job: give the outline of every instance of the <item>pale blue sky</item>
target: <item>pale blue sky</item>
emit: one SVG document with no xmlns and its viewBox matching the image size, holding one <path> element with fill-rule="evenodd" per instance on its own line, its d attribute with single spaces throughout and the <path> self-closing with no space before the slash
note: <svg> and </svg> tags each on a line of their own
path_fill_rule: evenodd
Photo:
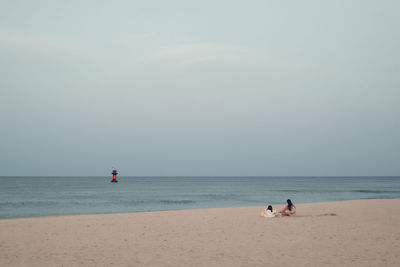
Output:
<svg viewBox="0 0 400 267">
<path fill-rule="evenodd" d="M 36 1 L 0 0 L 0 175 L 108 175 L 113 165 L 125 175 L 400 175 L 400 64 L 400 32 L 399 1 L 182 1 Z"/>
</svg>

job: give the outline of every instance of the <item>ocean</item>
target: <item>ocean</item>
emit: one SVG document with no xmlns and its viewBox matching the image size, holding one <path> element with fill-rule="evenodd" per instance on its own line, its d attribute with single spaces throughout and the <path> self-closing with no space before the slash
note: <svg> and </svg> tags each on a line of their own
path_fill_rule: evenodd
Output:
<svg viewBox="0 0 400 267">
<path fill-rule="evenodd" d="M 119 183 L 110 183 L 111 177 L 4 177 L 0 178 L 0 218 L 11 218 L 77 214 L 117 213 L 191 209 L 249 206 L 260 206 L 284 204 L 289 197 L 294 203 L 305 203 L 362 199 L 400 198 L 400 176 L 392 177 L 123 177 L 119 177 Z"/>
</svg>

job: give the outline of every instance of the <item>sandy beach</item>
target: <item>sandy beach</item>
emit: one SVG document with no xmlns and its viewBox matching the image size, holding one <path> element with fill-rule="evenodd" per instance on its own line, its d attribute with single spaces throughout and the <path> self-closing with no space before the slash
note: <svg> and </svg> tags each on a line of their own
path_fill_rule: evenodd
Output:
<svg viewBox="0 0 400 267">
<path fill-rule="evenodd" d="M 0 220 L 0 266 L 400 266 L 400 199 L 390 200 L 360 200 L 325 203 L 301 204 L 297 205 L 297 217 L 261 218 L 260 213 L 264 207 L 246 207 L 137 213 L 97 215 L 81 215 Z M 273 207 L 278 209 L 283 206 Z"/>
</svg>

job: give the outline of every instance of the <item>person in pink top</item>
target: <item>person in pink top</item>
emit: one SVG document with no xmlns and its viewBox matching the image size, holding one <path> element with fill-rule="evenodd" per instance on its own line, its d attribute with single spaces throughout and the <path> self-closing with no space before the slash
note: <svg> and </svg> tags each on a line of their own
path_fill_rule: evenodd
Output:
<svg viewBox="0 0 400 267">
<path fill-rule="evenodd" d="M 296 208 L 295 206 L 289 198 L 287 201 L 287 203 L 283 209 L 278 213 L 280 213 L 284 216 L 292 216 L 296 214 Z"/>
</svg>

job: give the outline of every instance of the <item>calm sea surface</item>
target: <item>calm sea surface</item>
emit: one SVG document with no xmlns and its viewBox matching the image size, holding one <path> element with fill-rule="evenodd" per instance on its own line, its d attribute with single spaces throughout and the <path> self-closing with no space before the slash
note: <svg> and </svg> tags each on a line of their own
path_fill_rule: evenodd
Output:
<svg viewBox="0 0 400 267">
<path fill-rule="evenodd" d="M 270 204 L 283 204 L 288 197 L 295 203 L 304 203 L 361 199 L 400 198 L 400 177 L 119 177 L 119 183 L 110 183 L 110 177 L 0 177 L 0 218 L 10 218 L 73 214 L 113 213 L 189 209 L 244 206 L 260 206 Z"/>
</svg>

